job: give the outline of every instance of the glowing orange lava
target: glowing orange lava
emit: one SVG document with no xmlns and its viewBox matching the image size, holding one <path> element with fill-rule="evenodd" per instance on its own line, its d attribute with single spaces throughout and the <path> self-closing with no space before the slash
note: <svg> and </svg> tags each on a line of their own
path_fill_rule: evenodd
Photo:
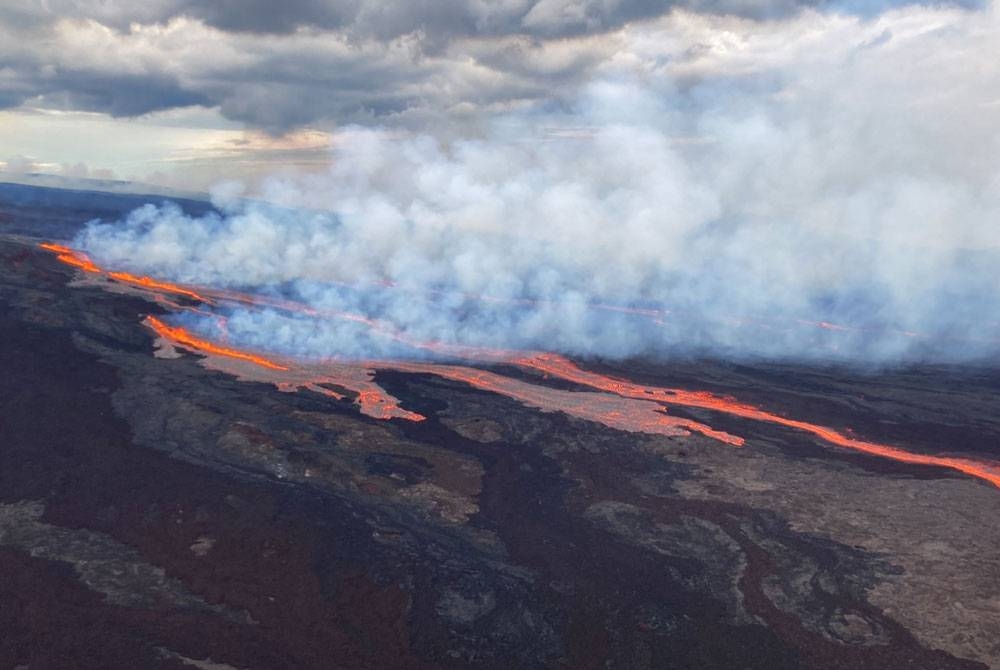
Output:
<svg viewBox="0 0 1000 670">
<path fill-rule="evenodd" d="M 103 270 L 93 263 L 84 255 L 64 246 L 50 243 L 41 243 L 40 247 L 56 254 L 59 261 L 90 273 L 102 274 Z"/>
<path fill-rule="evenodd" d="M 172 283 L 156 280 L 147 276 L 139 276 L 124 272 L 108 272 L 98 266 L 85 254 L 65 246 L 51 243 L 41 243 L 40 248 L 53 252 L 59 261 L 89 273 L 102 275 L 117 281 L 157 292 L 164 292 L 187 297 L 200 302 L 211 302 L 206 298 L 191 290 Z"/>
<path fill-rule="evenodd" d="M 964 458 L 935 456 L 915 453 L 887 445 L 852 438 L 835 429 L 803 421 L 787 418 L 735 400 L 709 393 L 645 386 L 583 370 L 564 357 L 552 354 L 543 354 L 516 360 L 517 365 L 576 383 L 629 397 L 651 399 L 669 404 L 707 409 L 747 419 L 776 424 L 806 432 L 837 446 L 904 463 L 948 468 L 976 477 L 1000 487 L 1000 464 Z"/>
<path fill-rule="evenodd" d="M 511 364 L 539 374 L 595 389 L 598 393 L 555 389 L 468 366 L 402 361 L 384 361 L 347 363 L 276 360 L 201 338 L 180 327 L 171 326 L 151 315 L 145 321 L 158 335 L 176 345 L 219 360 L 253 364 L 258 372 L 251 374 L 242 369 L 225 369 L 239 377 L 272 382 L 282 390 L 308 389 L 340 400 L 346 396 L 330 386 L 354 393 L 362 412 L 380 419 L 401 418 L 418 422 L 425 417 L 403 409 L 371 379 L 374 369 L 430 374 L 508 397 L 546 411 L 557 411 L 628 431 L 682 436 L 692 430 L 733 446 L 742 446 L 744 439 L 688 419 L 669 416 L 663 409 L 670 406 L 694 407 L 751 420 L 779 425 L 808 433 L 832 445 L 903 463 L 948 468 L 983 480 L 1000 488 L 1000 464 L 966 458 L 918 454 L 888 445 L 853 438 L 832 428 L 782 416 L 728 397 L 706 392 L 648 386 L 582 369 L 568 359 L 557 354 L 520 352 L 411 340 L 389 325 L 358 314 L 320 310 L 298 302 L 219 289 L 193 290 L 151 278 L 103 270 L 83 254 L 62 245 L 46 243 L 39 246 L 56 254 L 60 262 L 158 294 L 164 292 L 211 304 L 211 299 L 280 309 L 318 318 L 348 319 L 415 348 L 430 350 L 440 355 L 474 361 Z M 844 330 L 848 328 L 821 321 L 815 325 L 826 330 Z M 654 317 L 654 310 L 633 310 Z M 174 308 L 195 309 L 168 302 Z"/>
<path fill-rule="evenodd" d="M 425 417 L 417 413 L 401 408 L 397 400 L 382 390 L 372 379 L 372 370 L 362 365 L 354 364 L 311 364 L 300 361 L 291 361 L 286 365 L 260 355 L 221 345 L 195 335 L 183 327 L 169 325 L 150 315 L 145 322 L 157 335 L 172 344 L 210 358 L 213 362 L 209 366 L 229 373 L 246 380 L 272 382 L 279 390 L 286 391 L 305 389 L 339 400 L 345 399 L 346 395 L 329 386 L 356 393 L 355 401 L 365 415 L 384 420 L 400 418 L 412 421 L 423 421 Z M 254 364 L 261 372 L 227 366 L 226 360 Z"/>
<path fill-rule="evenodd" d="M 571 391 L 550 388 L 483 370 L 464 366 L 394 361 L 370 363 L 372 367 L 407 372 L 429 374 L 469 385 L 475 388 L 512 398 L 525 405 L 548 411 L 558 411 L 575 417 L 597 422 L 618 430 L 674 436 L 685 435 L 693 431 L 734 446 L 742 446 L 742 439 L 692 420 L 668 415 L 660 404 L 646 399 L 633 399 L 614 394 Z"/>
<path fill-rule="evenodd" d="M 233 348 L 221 346 L 204 339 L 199 338 L 183 328 L 170 326 L 153 316 L 148 316 L 146 322 L 156 333 L 162 337 L 187 348 L 197 351 L 204 352 L 239 360 L 246 361 L 271 370 L 287 371 L 289 368 L 278 364 L 264 357 Z"/>
<path fill-rule="evenodd" d="M 106 275 L 112 279 L 131 284 L 156 291 L 162 291 L 185 296 L 200 302 L 209 302 L 209 300 L 195 292 L 172 283 L 155 280 L 147 276 L 138 276 L 122 272 L 110 272 Z"/>
<path fill-rule="evenodd" d="M 417 422 L 425 420 L 424 416 L 418 413 L 403 409 L 399 404 L 398 400 L 382 390 L 372 379 L 372 370 L 359 366 L 340 366 L 335 369 L 327 368 L 321 374 L 298 386 L 339 400 L 346 398 L 344 394 L 332 390 L 322 384 L 331 384 L 356 393 L 355 401 L 362 413 L 375 419 L 386 420 L 397 418 Z"/>
</svg>

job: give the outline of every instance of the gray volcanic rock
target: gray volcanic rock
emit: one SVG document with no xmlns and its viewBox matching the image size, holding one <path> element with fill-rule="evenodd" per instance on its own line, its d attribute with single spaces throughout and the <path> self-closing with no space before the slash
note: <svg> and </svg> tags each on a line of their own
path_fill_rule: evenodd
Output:
<svg viewBox="0 0 1000 670">
<path fill-rule="evenodd" d="M 361 414 L 353 403 L 310 391 L 288 392 L 207 369 L 190 352 L 158 359 L 142 317 L 164 309 L 147 295 L 76 282 L 76 275 L 22 234 L 70 230 L 93 211 L 9 201 L 3 205 L 8 235 L 0 239 L 0 534 L 0 667 L 412 668 L 1000 668 L 1000 564 L 997 560 L 1000 489 L 949 470 L 906 465 L 830 447 L 809 433 L 705 410 L 669 410 L 747 439 L 741 449 L 698 435 L 657 436 L 616 430 L 426 374 L 380 370 L 376 382 L 425 421 L 381 421 Z M 920 452 L 998 459 L 1000 371 L 954 367 L 872 372 L 712 361 L 633 362 L 591 367 L 649 383 L 729 394 L 780 413 Z M 32 227 L 50 213 L 57 227 Z"/>
</svg>

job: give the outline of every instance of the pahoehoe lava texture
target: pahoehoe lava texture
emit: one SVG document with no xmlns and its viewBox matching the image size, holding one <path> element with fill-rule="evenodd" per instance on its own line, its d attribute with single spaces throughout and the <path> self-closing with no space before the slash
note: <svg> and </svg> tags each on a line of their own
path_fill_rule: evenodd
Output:
<svg viewBox="0 0 1000 670">
<path fill-rule="evenodd" d="M 0 242 L 0 559 L 0 668 L 180 668 L 203 662 L 224 668 L 391 668 L 532 667 L 595 668 L 1000 668 L 999 490 L 984 482 L 937 469 L 909 466 L 818 446 L 812 437 L 783 428 L 688 409 L 691 418 L 748 438 L 740 450 L 704 437 L 626 433 L 429 375 L 380 370 L 377 382 L 425 421 L 382 421 L 361 415 L 353 404 L 310 391 L 287 393 L 205 369 L 193 355 L 157 359 L 142 318 L 162 308 L 137 296 L 72 286 L 74 272 L 21 236 L 35 225 L 22 204 L 2 209 L 15 224 Z M 925 452 L 996 458 L 1000 426 L 997 371 L 956 368 L 917 369 L 862 375 L 842 370 L 703 362 L 618 364 L 615 371 L 626 378 L 731 394 L 781 412 Z M 73 210 L 46 205 L 66 227 L 46 226 L 46 237 L 66 237 L 89 213 L 76 201 Z"/>
</svg>

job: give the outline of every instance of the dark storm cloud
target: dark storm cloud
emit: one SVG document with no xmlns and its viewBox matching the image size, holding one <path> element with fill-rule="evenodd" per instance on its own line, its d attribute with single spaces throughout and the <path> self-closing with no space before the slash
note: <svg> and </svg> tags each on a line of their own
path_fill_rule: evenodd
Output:
<svg viewBox="0 0 1000 670">
<path fill-rule="evenodd" d="M 279 3 L 268 0 L 152 0 L 137 3 L 120 0 L 13 0 L 0 9 L 0 18 L 13 25 L 28 28 L 46 24 L 58 18 L 87 18 L 123 31 L 135 23 L 165 22 L 183 16 L 197 19 L 223 31 L 269 34 L 287 34 L 301 28 L 325 30 L 343 30 L 355 36 L 388 39 L 415 33 L 436 44 L 459 37 L 518 34 L 541 36 L 561 36 L 613 29 L 628 21 L 661 15 L 678 3 L 666 0 L 285 0 Z"/>
<path fill-rule="evenodd" d="M 184 18 L 164 23 L 134 24 L 124 29 L 127 12 L 113 12 L 112 3 L 102 3 L 91 17 L 46 23 L 24 5 L 7 5 L 0 12 L 0 107 L 11 108 L 26 104 L 37 107 L 101 112 L 116 116 L 131 116 L 193 104 L 219 108 L 226 117 L 275 133 L 318 122 L 368 121 L 388 118 L 442 116 L 459 107 L 464 115 L 475 115 L 480 108 L 538 98 L 575 82 L 600 59 L 575 57 L 553 66 L 538 62 L 546 43 L 531 39 L 499 59 L 494 38 L 472 39 L 453 49 L 446 40 L 431 48 L 424 33 L 389 40 L 391 34 L 401 32 L 420 12 L 419 4 L 407 10 L 416 14 L 382 13 L 397 6 L 369 4 L 353 17 L 355 27 L 365 20 L 386 33 L 382 38 L 361 38 L 346 31 L 312 29 L 284 35 L 224 31 L 207 25 L 228 15 L 220 5 L 202 19 Z M 445 21 L 455 22 L 448 30 L 472 31 L 472 18 L 448 17 L 441 4 L 429 3 L 422 20 L 442 31 Z M 85 4 L 49 1 L 48 11 L 62 6 L 68 16 L 81 15 Z M 533 54 L 533 64 L 516 64 L 516 53 L 526 50 Z M 145 5 L 143 19 L 167 15 L 165 3 L 158 14 Z M 307 18 L 288 9 L 288 26 Z M 189 3 L 185 14 L 194 14 L 199 7 Z M 315 23 L 324 16 L 308 14 Z"/>
<path fill-rule="evenodd" d="M 186 14 L 200 19 L 221 30 L 263 33 L 289 33 L 301 27 L 314 27 L 327 30 L 341 28 L 354 20 L 361 5 L 360 0 L 286 0 L 282 2 L 266 0 L 186 0 L 175 3 L 174 14 Z"/>
<path fill-rule="evenodd" d="M 3 65 L 0 69 L 0 109 L 15 108 L 27 102 L 37 102 L 43 107 L 106 113 L 115 117 L 129 117 L 172 108 L 213 104 L 211 97 L 202 92 L 184 87 L 176 77 L 157 68 L 142 72 L 125 72 L 65 62 L 48 62 L 44 53 L 32 53 L 26 49 L 14 54 L 3 54 Z"/>
<path fill-rule="evenodd" d="M 302 28 L 343 31 L 354 36 L 390 39 L 415 33 L 436 44 L 460 37 L 518 35 L 546 38 L 595 33 L 616 29 L 628 22 L 660 16 L 677 7 L 700 12 L 759 18 L 787 15 L 802 7 L 828 7 L 869 15 L 894 6 L 922 3 L 912 0 L 283 0 L 148 0 L 141 2 L 122 0 L 8 0 L 0 9 L 0 22 L 26 29 L 42 26 L 60 18 L 90 19 L 122 31 L 134 24 L 163 23 L 178 17 L 194 18 L 223 31 L 268 34 L 287 34 Z M 956 0 L 944 3 L 970 7 L 984 4 L 979 0 Z"/>
<path fill-rule="evenodd" d="M 654 19 L 679 6 L 698 13 L 719 13 L 759 19 L 790 15 L 813 0 L 286 0 L 280 3 L 266 0 L 8 0 L 0 4 L 0 109 L 23 105 L 102 112 L 119 117 L 192 105 L 218 107 L 226 117 L 275 133 L 314 123 L 478 115 L 499 108 L 545 100 L 557 101 L 568 95 L 614 55 L 614 31 L 632 22 Z M 899 0 L 815 0 L 868 14 Z"/>
<path fill-rule="evenodd" d="M 198 92 L 185 90 L 171 77 L 158 74 L 143 75 L 70 72 L 50 83 L 51 93 L 44 94 L 52 101 L 60 101 L 59 107 L 105 113 L 115 117 L 130 117 L 171 108 L 211 104 L 211 98 Z"/>
</svg>

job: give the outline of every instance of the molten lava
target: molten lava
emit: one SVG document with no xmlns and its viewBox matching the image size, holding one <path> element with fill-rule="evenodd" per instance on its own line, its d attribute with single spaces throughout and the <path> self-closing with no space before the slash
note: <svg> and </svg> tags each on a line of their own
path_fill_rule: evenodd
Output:
<svg viewBox="0 0 1000 670">
<path fill-rule="evenodd" d="M 147 276 L 138 276 L 122 272 L 110 272 L 106 274 L 111 279 L 156 291 L 163 291 L 188 297 L 199 302 L 209 302 L 206 298 L 195 292 L 175 284 L 155 280 Z"/>
<path fill-rule="evenodd" d="M 463 366 L 395 361 L 369 364 L 376 368 L 431 375 L 466 384 L 474 388 L 509 397 L 525 405 L 548 411 L 558 411 L 571 416 L 600 423 L 619 430 L 673 436 L 686 435 L 693 431 L 734 446 L 742 446 L 742 439 L 692 420 L 669 416 L 660 404 L 644 399 L 632 399 L 615 394 L 568 391 L 541 386 L 480 369 Z"/>
<path fill-rule="evenodd" d="M 169 326 L 154 316 L 148 316 L 146 322 L 157 334 L 163 338 L 192 350 L 244 361 L 272 370 L 286 371 L 290 368 L 278 364 L 264 357 L 233 348 L 221 346 L 195 336 L 185 329 L 180 327 Z"/>
<path fill-rule="evenodd" d="M 909 452 L 899 448 L 852 438 L 832 428 L 784 417 L 738 401 L 734 399 L 703 392 L 645 386 L 583 370 L 564 357 L 553 354 L 541 354 L 536 356 L 521 358 L 515 361 L 517 365 L 585 386 L 603 390 L 627 397 L 656 400 L 668 404 L 707 409 L 746 419 L 775 424 L 806 432 L 837 446 L 904 463 L 949 468 L 982 479 L 1000 487 L 1000 465 L 990 462 L 954 457 L 942 457 Z"/>
<path fill-rule="evenodd" d="M 397 400 L 382 390 L 372 379 L 372 369 L 356 364 L 311 364 L 299 361 L 278 362 L 274 359 L 219 344 L 193 334 L 183 327 L 167 325 L 156 317 L 148 316 L 145 322 L 158 336 L 172 345 L 184 348 L 206 357 L 208 367 L 229 373 L 243 380 L 271 382 L 281 391 L 291 392 L 306 389 L 339 400 L 345 399 L 347 393 L 352 393 L 363 414 L 379 419 L 398 418 L 420 422 L 426 418 L 421 415 L 401 408 Z M 232 366 L 230 362 L 253 364 L 250 368 Z M 344 389 L 345 394 L 333 389 Z"/>
<path fill-rule="evenodd" d="M 40 247 L 56 254 L 58 260 L 68 265 L 72 266 L 89 273 L 103 274 L 103 270 L 89 260 L 89 258 L 67 247 L 60 245 L 48 243 L 41 243 Z"/>
<path fill-rule="evenodd" d="M 389 325 L 358 314 L 320 310 L 298 302 L 219 289 L 191 289 L 147 277 L 103 270 L 83 254 L 62 245 L 46 243 L 39 246 L 56 254 L 59 261 L 88 272 L 150 292 L 174 309 L 202 310 L 163 299 L 162 293 L 183 296 L 206 304 L 234 302 L 249 306 L 275 308 L 315 318 L 349 320 L 415 348 L 428 350 L 443 356 L 479 362 L 512 364 L 528 371 L 593 389 L 588 392 L 560 390 L 467 366 L 406 361 L 342 362 L 313 362 L 289 359 L 274 359 L 208 340 L 149 315 L 145 323 L 166 341 L 205 356 L 208 365 L 246 379 L 271 382 L 284 391 L 307 389 L 340 400 L 352 393 L 363 414 L 382 419 L 424 420 L 424 416 L 404 409 L 373 381 L 374 370 L 388 370 L 433 375 L 511 398 L 526 405 L 598 422 L 619 430 L 668 435 L 684 435 L 694 431 L 733 446 L 742 446 L 745 440 L 692 420 L 672 417 L 664 411 L 671 406 L 699 408 L 754 421 L 765 422 L 804 432 L 835 446 L 908 464 L 948 468 L 983 480 L 1000 488 L 1000 464 L 965 458 L 919 454 L 896 447 L 853 438 L 833 428 L 788 418 L 728 397 L 705 392 L 648 386 L 582 369 L 567 358 L 554 354 L 517 352 L 435 342 L 416 342 Z M 663 314 L 654 310 L 620 309 L 651 317 Z M 816 326 L 830 331 L 848 328 L 821 321 Z"/>
<path fill-rule="evenodd" d="M 148 289 L 153 292 L 165 292 L 190 298 L 197 301 L 206 303 L 211 302 L 201 295 L 187 288 L 172 283 L 156 280 L 147 276 L 139 276 L 124 272 L 112 272 L 106 271 L 95 264 L 87 255 L 62 245 L 47 243 L 41 243 L 40 247 L 54 253 L 59 261 L 89 273 L 101 275 L 113 280 L 138 287 Z"/>
</svg>

